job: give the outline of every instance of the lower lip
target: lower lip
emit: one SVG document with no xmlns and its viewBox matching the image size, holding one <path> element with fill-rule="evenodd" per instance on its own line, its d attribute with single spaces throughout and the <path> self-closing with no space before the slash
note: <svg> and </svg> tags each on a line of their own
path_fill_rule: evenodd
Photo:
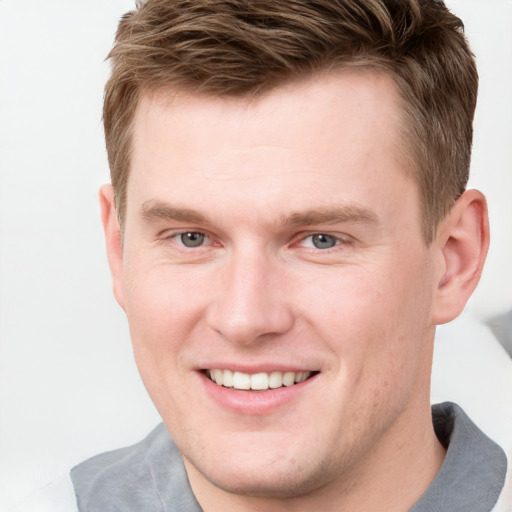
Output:
<svg viewBox="0 0 512 512">
<path fill-rule="evenodd" d="M 262 391 L 253 391 L 237 390 L 218 385 L 209 379 L 204 373 L 200 372 L 201 379 L 209 396 L 223 407 L 239 414 L 252 415 L 267 415 L 279 408 L 284 406 L 294 400 L 302 393 L 306 391 L 314 382 L 318 378 L 317 374 L 302 382 L 288 387 L 283 386 L 279 388 Z"/>
</svg>

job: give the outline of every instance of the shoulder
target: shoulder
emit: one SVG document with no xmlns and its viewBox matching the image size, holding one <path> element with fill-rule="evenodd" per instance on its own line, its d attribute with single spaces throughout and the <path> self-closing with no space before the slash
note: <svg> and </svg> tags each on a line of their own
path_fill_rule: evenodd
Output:
<svg viewBox="0 0 512 512">
<path fill-rule="evenodd" d="M 502 492 L 495 506 L 492 510 L 492 512 L 508 512 L 512 511 L 512 469 L 509 464 L 509 467 Z"/>
<path fill-rule="evenodd" d="M 176 449 L 163 424 L 160 424 L 143 440 L 134 445 L 99 454 L 75 466 L 71 471 L 71 477 L 75 486 L 82 490 L 89 489 L 103 485 L 107 480 L 118 479 L 122 476 L 123 481 L 139 481 L 147 474 L 148 466 L 155 463 L 155 458 L 172 458 Z"/>
<path fill-rule="evenodd" d="M 134 511 L 147 510 L 157 511 L 164 510 L 164 503 L 176 508 L 165 510 L 200 511 L 190 488 L 180 453 L 163 424 L 159 424 L 144 440 L 134 445 L 98 455 L 74 467 L 71 471 L 71 477 L 75 491 L 79 510 L 97 511 L 112 510 Z"/>
</svg>

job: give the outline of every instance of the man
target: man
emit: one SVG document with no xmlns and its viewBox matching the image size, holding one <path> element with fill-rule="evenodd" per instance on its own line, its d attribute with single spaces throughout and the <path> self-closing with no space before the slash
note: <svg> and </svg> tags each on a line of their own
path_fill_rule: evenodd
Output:
<svg viewBox="0 0 512 512">
<path fill-rule="evenodd" d="M 79 511 L 132 510 L 218 511 L 223 510 L 365 511 L 506 510 L 504 488 L 506 457 L 454 403 L 430 408 L 429 387 L 435 326 L 453 320 L 462 310 L 480 278 L 489 240 L 485 199 L 478 191 L 466 190 L 478 76 L 459 21 L 440 2 L 404 0 L 260 1 L 150 0 L 122 19 L 111 55 L 112 75 L 106 87 L 104 120 L 112 183 L 101 190 L 101 205 L 115 296 L 127 315 L 140 374 L 165 423 L 138 445 L 98 456 L 74 468 L 71 474 Z"/>
</svg>

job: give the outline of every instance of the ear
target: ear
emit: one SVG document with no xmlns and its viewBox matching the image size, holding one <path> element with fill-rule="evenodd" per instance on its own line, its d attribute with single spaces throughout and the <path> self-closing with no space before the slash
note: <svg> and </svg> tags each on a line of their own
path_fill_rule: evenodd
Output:
<svg viewBox="0 0 512 512">
<path fill-rule="evenodd" d="M 489 230 L 487 206 L 485 198 L 479 191 L 470 190 L 463 193 L 454 205 L 448 215 L 439 228 L 435 242 L 440 252 L 441 265 L 439 283 L 435 293 L 433 309 L 433 324 L 441 324 L 451 321 L 461 313 L 479 281 L 489 246 Z"/>
<path fill-rule="evenodd" d="M 112 185 L 103 185 L 100 190 L 99 194 L 102 222 L 104 230 L 106 242 L 107 255 L 113 282 L 113 289 L 115 298 L 124 310 L 123 284 L 123 252 L 121 236 L 121 230 L 118 219 L 115 204 L 114 191 Z"/>
</svg>

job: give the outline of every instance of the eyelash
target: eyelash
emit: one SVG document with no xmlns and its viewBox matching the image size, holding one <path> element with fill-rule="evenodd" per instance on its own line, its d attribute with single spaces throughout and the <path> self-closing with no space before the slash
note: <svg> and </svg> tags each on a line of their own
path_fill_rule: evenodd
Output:
<svg viewBox="0 0 512 512">
<path fill-rule="evenodd" d="M 169 235 L 163 236 L 163 242 L 171 242 L 180 239 L 184 235 L 196 235 L 203 236 L 207 241 L 211 240 L 211 238 L 208 234 L 201 231 L 189 230 L 182 230 L 184 231 L 175 232 Z M 177 242 L 181 247 L 189 249 L 197 249 L 205 246 L 204 242 L 197 246 L 188 246 L 184 244 L 182 240 Z"/>
<path fill-rule="evenodd" d="M 323 252 L 327 251 L 336 247 L 347 243 L 344 239 L 339 236 L 334 235 L 324 232 L 316 232 L 300 238 L 298 245 L 308 249 L 319 250 Z M 323 237 L 335 243 L 330 247 L 324 247 L 322 248 L 315 246 L 314 237 Z M 309 239 L 311 240 L 311 245 L 305 245 L 305 242 Z"/>
<path fill-rule="evenodd" d="M 345 237 L 320 231 L 307 234 L 301 234 L 297 242 L 291 244 L 309 250 L 327 252 L 339 246 L 346 245 L 350 243 L 346 236 Z M 212 241 L 212 237 L 203 231 L 187 230 L 182 230 L 162 237 L 162 242 L 179 241 L 175 242 L 181 247 L 185 249 L 200 249 Z M 204 237 L 206 243 L 203 242 L 199 245 L 190 245 L 188 246 L 183 243 L 183 239 L 179 240 L 182 236 L 187 234 L 194 235 L 198 235 Z M 313 237 L 320 237 L 322 236 L 335 242 L 333 246 L 321 248 L 316 246 L 313 241 Z M 305 245 L 305 243 L 309 238 L 312 242 L 308 245 Z"/>
</svg>

